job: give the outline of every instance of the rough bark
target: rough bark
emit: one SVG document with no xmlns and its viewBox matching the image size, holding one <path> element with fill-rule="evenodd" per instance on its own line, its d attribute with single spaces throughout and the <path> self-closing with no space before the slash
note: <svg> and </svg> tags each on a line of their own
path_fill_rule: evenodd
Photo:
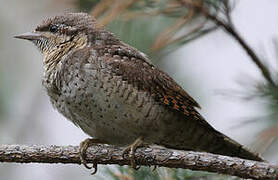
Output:
<svg viewBox="0 0 278 180">
<path fill-rule="evenodd" d="M 263 179 L 278 179 L 278 167 L 264 162 L 259 162 L 237 158 L 218 155 L 203 152 L 181 151 L 174 150 L 158 147 L 153 147 L 151 148 L 139 148 L 135 154 L 136 163 L 139 165 L 145 165 L 149 166 L 154 165 L 163 167 L 188 169 L 195 170 L 199 170 L 237 176 L 242 178 Z M 80 147 L 76 146 L 34 145 L 26 146 L 28 145 L 0 145 L 0 162 L 31 163 L 71 163 L 80 164 L 78 149 Z M 109 164 L 128 165 L 130 162 L 128 157 L 122 157 L 123 148 L 106 145 L 98 145 L 88 149 L 87 156 L 88 163 Z"/>
</svg>

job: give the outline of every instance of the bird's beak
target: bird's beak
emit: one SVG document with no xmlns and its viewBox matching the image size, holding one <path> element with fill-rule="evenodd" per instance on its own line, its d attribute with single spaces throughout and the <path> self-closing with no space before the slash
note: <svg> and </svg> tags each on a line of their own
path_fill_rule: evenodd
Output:
<svg viewBox="0 0 278 180">
<path fill-rule="evenodd" d="M 14 36 L 14 38 L 23 39 L 32 41 L 33 40 L 37 40 L 41 38 L 41 34 L 40 34 L 36 32 L 26 32 L 28 33 L 24 33 L 19 35 Z"/>
</svg>

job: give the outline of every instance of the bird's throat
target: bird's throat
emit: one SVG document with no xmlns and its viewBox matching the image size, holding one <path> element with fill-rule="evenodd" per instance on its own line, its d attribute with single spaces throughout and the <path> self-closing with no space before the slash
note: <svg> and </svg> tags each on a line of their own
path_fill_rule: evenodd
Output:
<svg viewBox="0 0 278 180">
<path fill-rule="evenodd" d="M 43 62 L 45 70 L 47 71 L 58 70 L 59 66 L 58 65 L 61 60 L 65 59 L 72 53 L 79 49 L 80 49 L 84 48 L 87 44 L 87 37 L 83 36 L 76 36 L 73 40 L 66 43 L 63 43 L 48 51 L 43 52 L 44 58 Z"/>
</svg>

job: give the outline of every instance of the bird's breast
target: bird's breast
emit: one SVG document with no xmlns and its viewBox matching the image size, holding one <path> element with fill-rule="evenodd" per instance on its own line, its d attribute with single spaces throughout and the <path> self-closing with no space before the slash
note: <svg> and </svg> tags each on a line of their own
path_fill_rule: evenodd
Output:
<svg viewBox="0 0 278 180">
<path fill-rule="evenodd" d="M 136 139 L 141 136 L 146 137 L 151 137 L 150 141 L 154 141 L 153 138 L 159 139 L 164 134 L 163 130 L 167 129 L 167 120 L 173 121 L 173 113 L 166 111 L 164 107 L 154 101 L 152 97 L 147 92 L 139 91 L 130 84 L 122 80 L 122 77 L 113 75 L 109 70 L 110 69 L 107 65 L 99 63 L 90 63 L 78 64 L 74 63 L 59 75 L 60 81 L 59 93 L 54 92 L 52 88 L 48 84 L 48 93 L 53 104 L 57 109 L 61 113 L 68 119 L 78 126 L 86 133 L 91 136 L 102 140 L 111 144 L 130 144 Z"/>
</svg>

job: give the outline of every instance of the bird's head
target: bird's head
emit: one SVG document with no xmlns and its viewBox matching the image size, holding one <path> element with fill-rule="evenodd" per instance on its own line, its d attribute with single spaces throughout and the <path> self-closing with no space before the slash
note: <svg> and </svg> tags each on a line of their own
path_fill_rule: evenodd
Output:
<svg viewBox="0 0 278 180">
<path fill-rule="evenodd" d="M 85 13 L 65 13 L 65 14 L 46 19 L 39 25 L 38 25 L 34 31 L 15 36 L 15 38 L 23 39 L 28 40 L 32 42 L 37 46 L 44 56 L 50 56 L 56 57 L 62 55 L 75 48 L 79 48 L 87 44 L 88 42 L 93 43 L 96 41 L 96 37 L 102 37 L 96 34 L 101 31 L 98 28 L 95 19 Z"/>
</svg>

